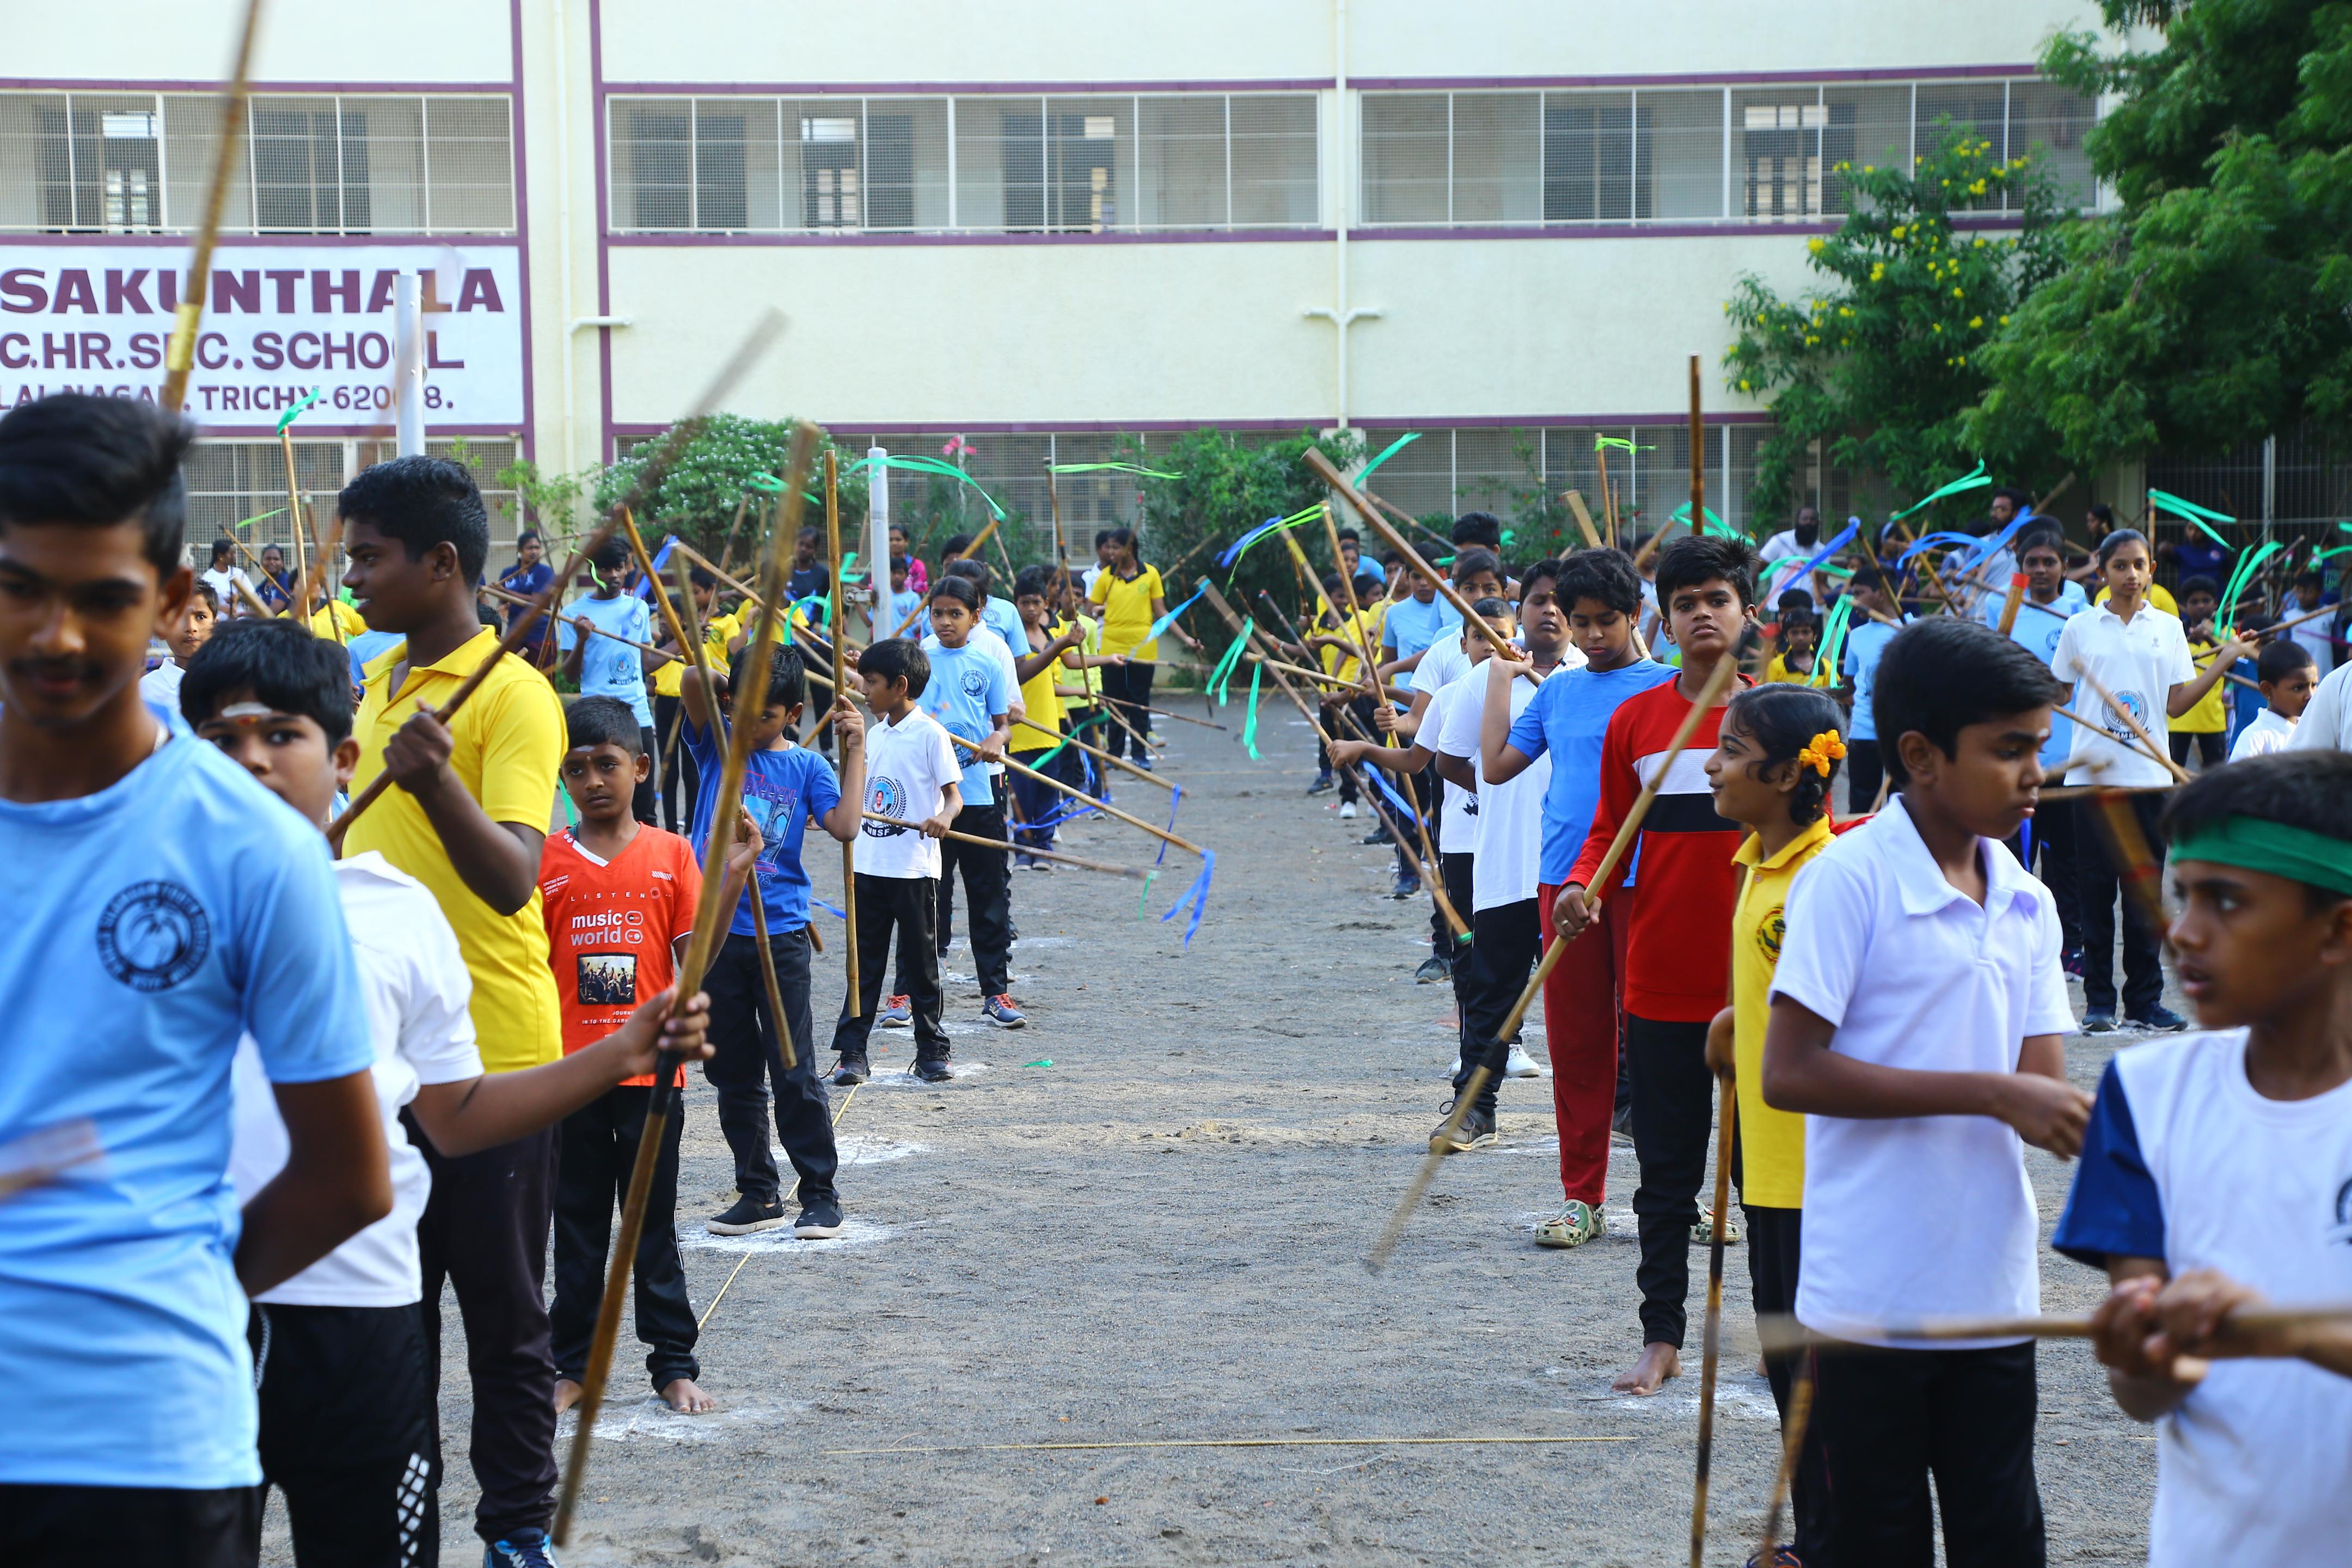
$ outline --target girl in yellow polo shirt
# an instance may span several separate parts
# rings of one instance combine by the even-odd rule
[[[1766,684],[1735,695],[1721,722],[1717,747],[1705,763],[1717,814],[1750,830],[1734,858],[1744,881],[1731,930],[1733,1003],[1713,1020],[1706,1049],[1708,1067],[1736,1079],[1741,1204],[1748,1221],[1748,1260],[1756,1313],[1788,1313],[1794,1310],[1801,1258],[1800,1228],[1805,1156],[1804,1117],[1765,1106],[1760,1090],[1762,1052],[1770,987],[1781,949],[1787,894],[1799,871],[1832,841],[1827,809],[1831,785],[1845,749],[1839,731],[1840,709],[1823,691],[1801,685]],[[1796,1555],[1801,1562],[1818,1562],[1825,1514],[1820,1457],[1809,1441],[1793,1487]],[[1790,1355],[1767,1356],[1768,1378],[1785,1423],[1796,1362]]]
[[[1150,731],[1145,706],[1149,704],[1159,642],[1147,634],[1168,611],[1160,573],[1140,562],[1132,530],[1119,528],[1110,531],[1108,542],[1113,551],[1112,563],[1097,576],[1089,591],[1090,600],[1103,607],[1102,639],[1104,654],[1124,656],[1125,664],[1108,668],[1103,678],[1103,695],[1140,734]],[[1115,755],[1126,754],[1125,731],[1115,728],[1106,738],[1106,748]],[[1168,633],[1198,656],[1202,647],[1180,626],[1171,626]],[[1138,763],[1148,768],[1150,763],[1139,750]]]

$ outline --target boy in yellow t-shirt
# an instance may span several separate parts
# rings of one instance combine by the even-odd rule
[[[545,678],[520,658],[498,653],[498,632],[481,625],[473,592],[488,553],[488,518],[474,479],[461,465],[414,455],[366,468],[337,498],[351,563],[344,578],[372,627],[404,637],[368,666],[354,731],[362,754],[351,784],[355,795],[381,773],[395,784],[345,835],[345,855],[374,850],[431,891],[455,934],[472,983],[470,1010],[485,1069],[494,1074],[551,1063],[561,1056],[559,1005],[537,879],[567,739],[561,702]],[[453,1284],[468,1329],[478,1533],[488,1542],[541,1543],[552,1515],[555,1370],[541,1284],[551,1215],[556,1131],[551,1127],[468,1155],[446,1156],[424,1143],[432,1192],[417,1227],[427,1341],[438,1344],[443,1283]],[[432,712],[488,662],[488,676],[446,726]]]
[[[1761,1063],[1771,986],[1781,950],[1787,894],[1801,869],[1832,842],[1827,809],[1832,778],[1845,749],[1839,733],[1840,709],[1824,692],[1800,685],[1765,684],[1735,695],[1720,724],[1717,747],[1705,763],[1717,814],[1750,829],[1735,858],[1744,880],[1732,927],[1732,1002],[1709,1026],[1706,1065],[1737,1084],[1741,1205],[1748,1225],[1748,1258],[1755,1312],[1786,1314],[1795,1310],[1805,1157],[1805,1117],[1768,1108],[1761,1095]],[[1819,1452],[1809,1442],[1801,1460],[1793,1492],[1798,1560],[1819,1562],[1826,1502]],[[1789,1419],[1795,1359],[1779,1353],[1766,1357],[1768,1377],[1784,1423]]]
[[[1059,568],[1038,565],[1024,569],[1016,579],[1013,602],[1022,620],[1026,646],[1013,650],[1024,719],[1015,722],[1006,750],[1015,759],[1033,768],[1041,766],[1039,757],[1061,745],[1058,738],[1069,731],[1062,691],[1062,673],[1124,664],[1120,656],[1080,653],[1089,624],[1073,619],[1056,627],[1048,625],[1048,605],[1056,590]],[[1045,784],[1016,771],[1009,775],[1020,822],[1043,822],[1058,808],[1061,797]],[[1032,849],[1051,849],[1055,832],[1049,826],[1013,828],[1015,841]],[[1049,870],[1049,865],[1026,855],[1016,856],[1015,867]]]
[[[2198,754],[2200,771],[2218,766],[2225,760],[2228,691],[2226,682],[2216,682],[2188,711],[2169,721],[2169,747],[2174,763],[2185,765],[2193,746]],[[2179,584],[2180,616],[2193,661],[2200,672],[2210,666],[2219,648],[2211,621],[2219,602],[2219,587],[2210,576],[2191,576]]]

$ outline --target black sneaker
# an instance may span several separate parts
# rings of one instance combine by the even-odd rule
[[[1318,776],[1316,780],[1307,789],[1306,793],[1310,796],[1325,793],[1335,787],[1336,780],[1333,773],[1326,772]]]
[[[786,1217],[782,1203],[774,1199],[762,1201],[744,1196],[723,1214],[706,1222],[706,1228],[711,1234],[728,1236],[749,1234],[778,1227],[785,1223]]]
[[[1371,846],[1383,846],[1393,845],[1394,841],[1384,824],[1360,840],[1363,845]]]
[[[2116,1026],[2114,1011],[2110,1008],[2093,1008],[2086,1011],[2083,1021],[2081,1032],[2086,1035],[2101,1035],[2115,1032]]]
[[[862,1055],[842,1055],[830,1080],[836,1086],[850,1087],[870,1080],[871,1073],[868,1058]]]
[[[2146,1016],[2133,1016],[2128,1019],[2133,1027],[2149,1033],[2173,1033],[2186,1031],[2189,1026],[2189,1020],[2158,1004]]]
[[[948,1059],[944,1057],[933,1058],[919,1058],[910,1069],[915,1077],[927,1083],[938,1083],[947,1081],[952,1077]]]
[[[1399,876],[1395,880],[1390,897],[1394,900],[1410,900],[1419,895],[1422,890],[1422,882],[1417,877]]]
[[[1416,984],[1429,984],[1445,981],[1451,978],[1451,967],[1447,960],[1440,955],[1433,954],[1423,961],[1415,971],[1414,979]]]
[[[828,1239],[840,1236],[844,1227],[842,1209],[837,1197],[821,1196],[804,1200],[799,1217],[793,1224],[793,1236],[804,1239]]]
[[[484,1568],[556,1568],[556,1563],[548,1536],[539,1528],[525,1528],[485,1546]]]
[[[1429,1147],[1433,1152],[1446,1154],[1469,1152],[1495,1146],[1497,1141],[1494,1114],[1473,1109],[1464,1114],[1460,1125],[1449,1133],[1444,1121],[1431,1134]]]

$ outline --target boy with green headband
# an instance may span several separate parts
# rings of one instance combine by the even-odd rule
[[[2118,1053],[2107,1065],[2084,1143],[2081,1170],[2052,1244],[2062,1253],[2107,1268],[2113,1292],[2094,1316],[2096,1348],[2119,1407],[2158,1429],[2159,1484],[2149,1531],[2151,1565],[2338,1561],[2352,1521],[2352,1324],[2246,1329],[2231,1321],[2241,1308],[2343,1303],[2352,1292],[2352,756],[2294,751],[2227,765],[2180,789],[2164,817],[2179,914],[2168,927],[2179,980],[2204,1031]]]

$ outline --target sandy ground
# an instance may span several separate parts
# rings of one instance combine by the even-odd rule
[[[1178,925],[1136,920],[1135,883],[1073,871],[1015,875],[1015,991],[1034,1022],[1021,1033],[985,1026],[961,947],[948,961],[958,1079],[932,1088],[903,1077],[912,1037],[897,1033],[839,1121],[849,1233],[833,1243],[709,1237],[699,1222],[731,1200],[731,1168],[707,1089],[689,1092],[678,1227],[698,1311],[726,1286],[699,1347],[717,1412],[679,1417],[652,1400],[627,1327],[568,1563],[1178,1563],[1512,1562],[1664,1565],[1686,1560],[1706,1255],[1697,1249],[1688,1373],[1653,1400],[1612,1396],[1610,1377],[1637,1352],[1630,1148],[1612,1159],[1609,1237],[1570,1254],[1537,1249],[1529,1227],[1559,1199],[1548,1079],[1506,1083],[1500,1150],[1448,1161],[1387,1272],[1368,1275],[1361,1256],[1408,1181],[1445,1096],[1450,994],[1412,984],[1429,906],[1388,900],[1388,859],[1323,795],[1308,801],[1312,738],[1270,710],[1261,763],[1211,731],[1160,721],[1185,796],[1178,827],[1219,852],[1209,919],[1187,952]],[[2039,1463],[2053,1563],[2142,1562],[2155,1466],[2150,1434],[2116,1413],[2084,1346],[2043,1349]],[[1778,1450],[1772,1403],[1756,1365],[1744,1251],[1727,1260],[1727,1332],[1708,1562],[1738,1565],[1754,1543]],[[446,1565],[479,1562],[466,1451],[469,1404],[453,1300],[444,1387]],[[2103,1289],[2090,1270],[2044,1252],[2044,1308],[2084,1310]],[[1140,834],[1100,822],[1064,833],[1074,852],[1140,862]],[[2063,1203],[2070,1168],[2029,1151],[2046,1234]],[[819,1019],[841,995],[839,922],[820,914],[832,950],[817,964]],[[2069,1041],[2074,1078],[2091,1089],[2116,1039]],[[1314,1439],[1291,1447],[1037,1447],[1255,1439]],[[1129,779],[1117,802],[1147,816],[1166,809],[1160,791]],[[1155,917],[1184,881],[1173,852],[1149,910]],[[1495,1437],[1538,1442],[1402,1446],[1381,1439]],[[276,1507],[265,1562],[291,1562]]]

